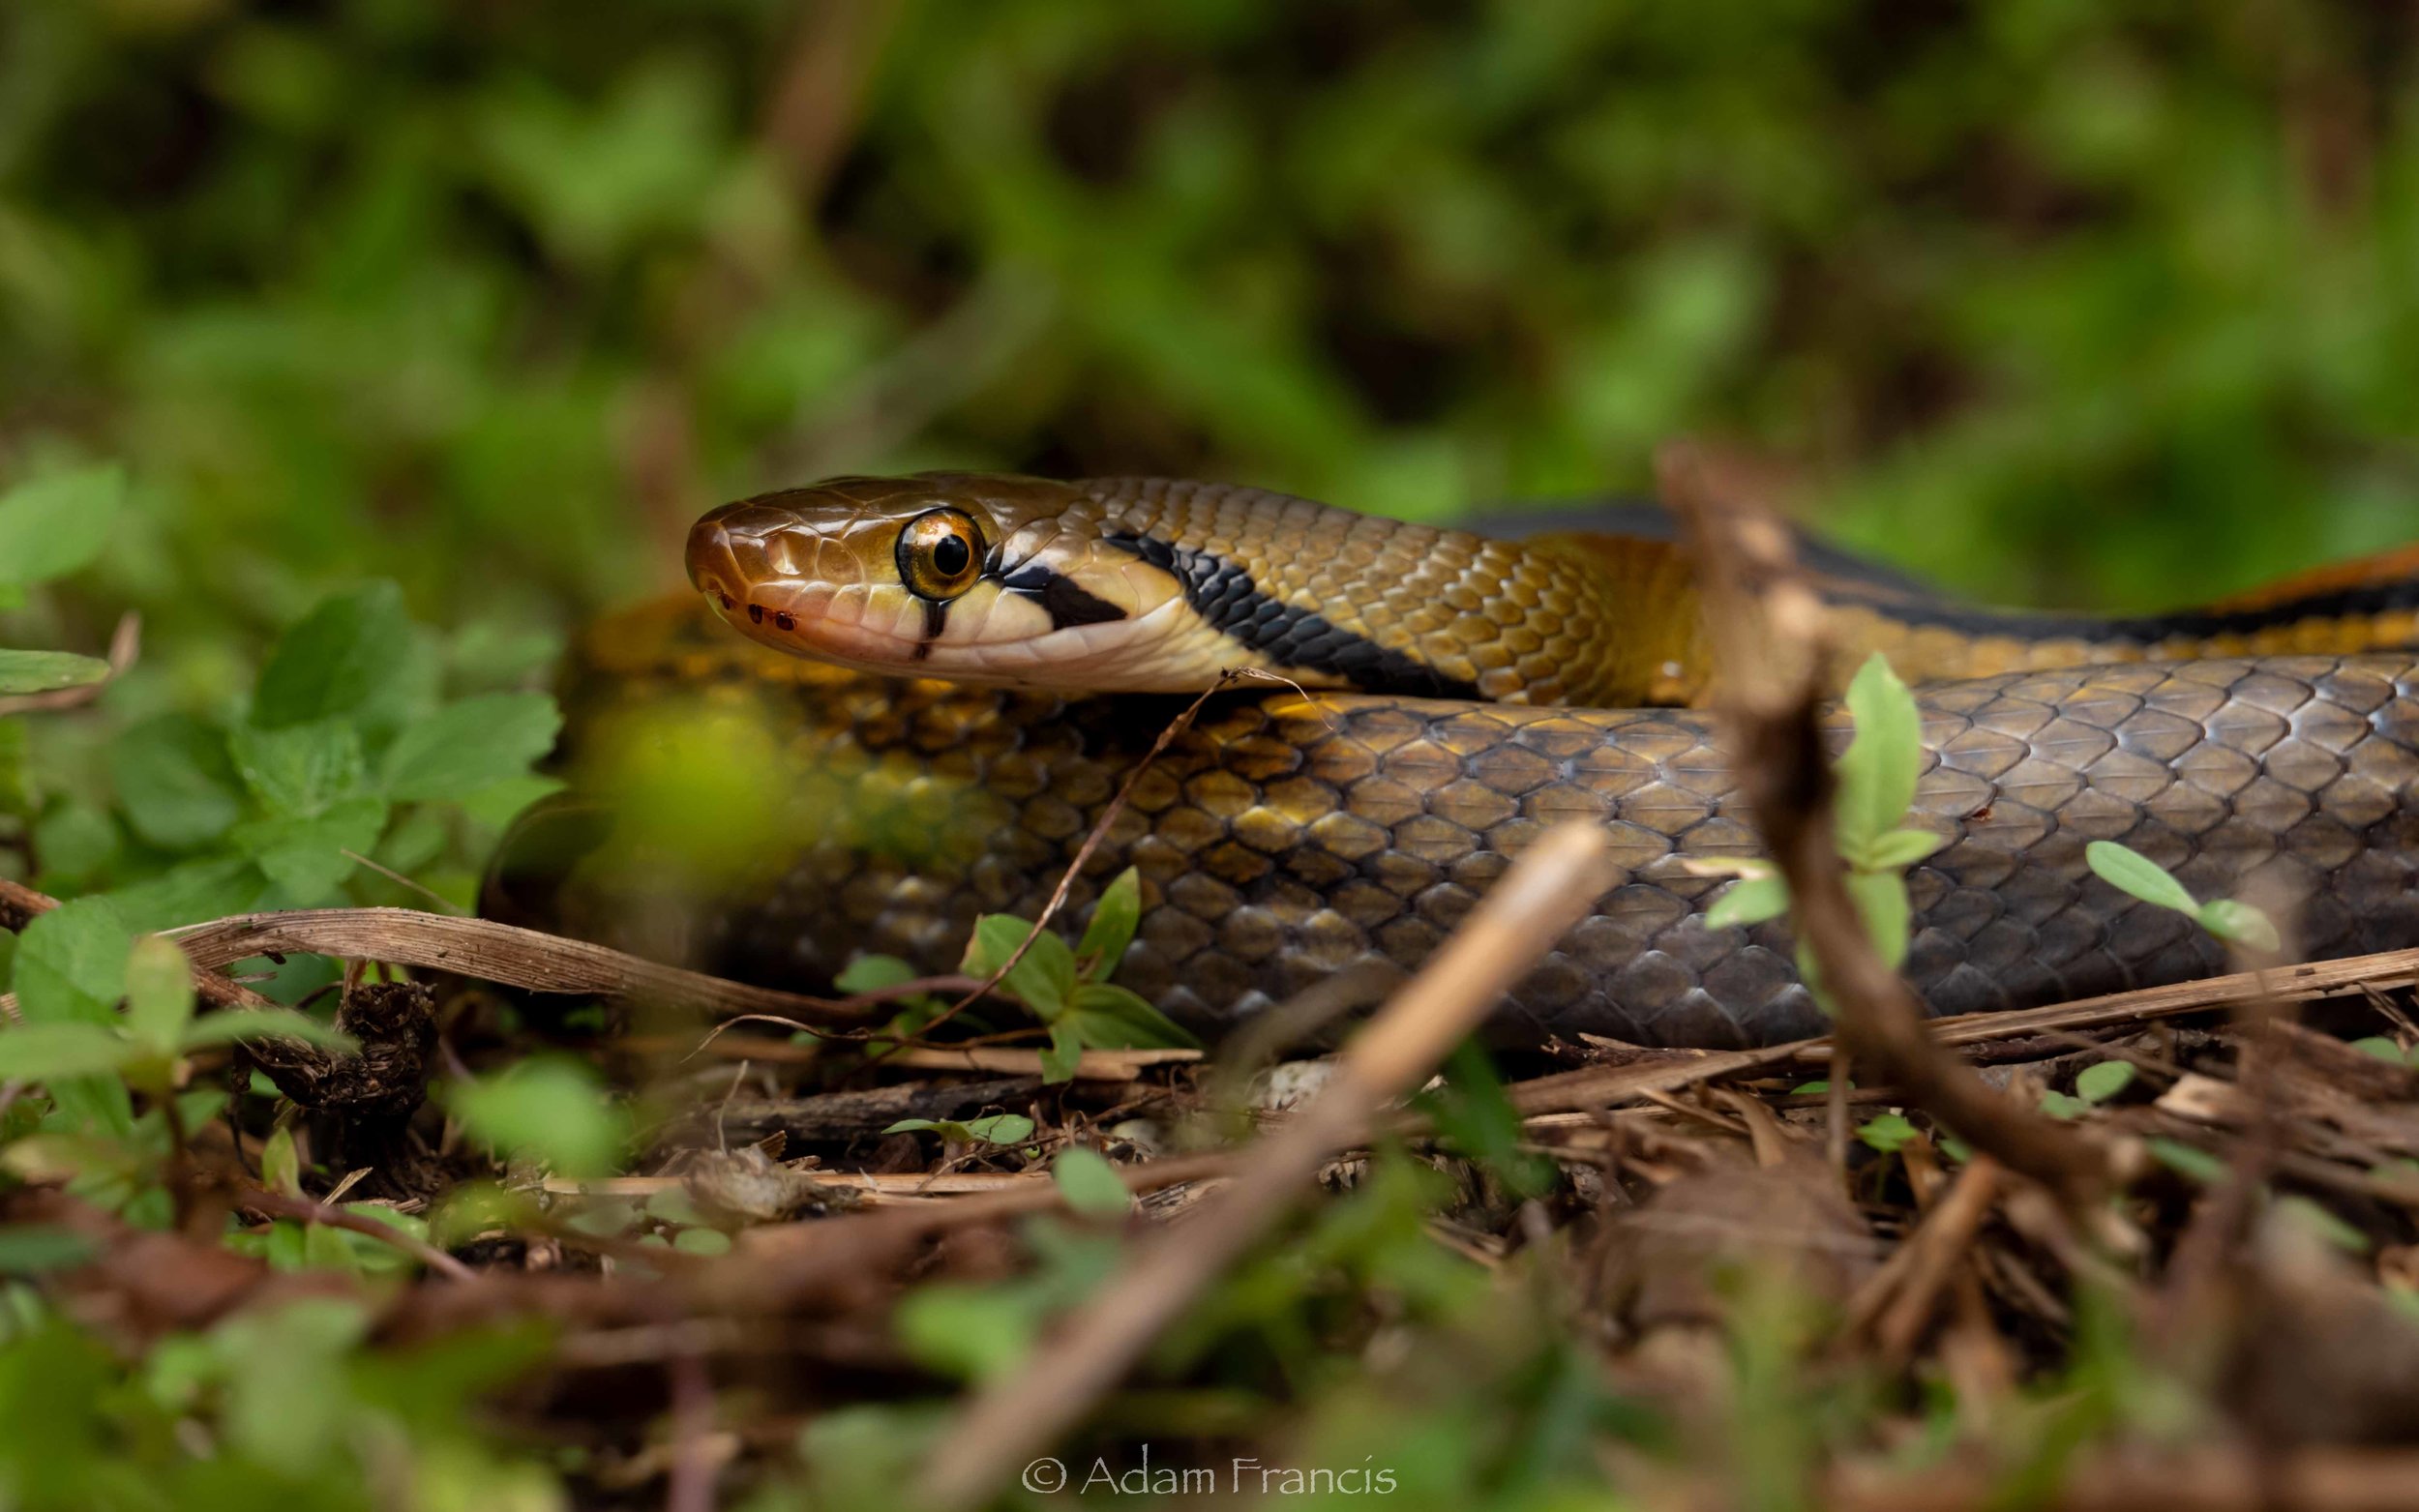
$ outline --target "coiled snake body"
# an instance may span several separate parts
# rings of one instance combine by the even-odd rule
[[[682,728],[746,729],[744,760],[779,765],[756,860],[696,912],[689,949],[706,964],[773,985],[819,988],[864,950],[948,971],[980,912],[1034,913],[1119,786],[1195,690],[1234,666],[1258,667],[1293,684],[1220,696],[1143,776],[1073,897],[1079,911],[1105,878],[1131,863],[1147,883],[1142,929],[1118,979],[1206,1032],[1367,960],[1415,968],[1541,826],[1584,815],[1612,833],[1627,875],[1497,1016],[1499,1036],[1598,1033],[1651,1044],[1734,1046],[1818,1031],[1820,1019],[1795,975],[1785,924],[1713,931],[1700,916],[1722,885],[1682,863],[1756,849],[1701,697],[1708,676],[1693,588],[1674,548],[1648,535],[1561,534],[1515,542],[1379,520],[1259,490],[1131,479],[1074,484],[940,473],[903,480],[846,479],[725,507],[692,532],[688,565],[706,602],[659,605],[599,625],[582,653],[575,732],[592,745],[649,710],[677,709]],[[1927,755],[1914,819],[1948,842],[1908,875],[1916,919],[1907,973],[1936,1014],[2030,1005],[2222,970],[2223,949],[2182,917],[2135,903],[2087,872],[2085,843],[2119,839],[2166,865],[2196,894],[2280,903],[2298,950],[2313,959],[2419,945],[2419,551],[2306,577],[2257,598],[2158,619],[2115,620],[1971,610],[1839,558],[1815,558],[1848,661],[1880,648],[1919,690]],[[555,923],[610,937],[616,885],[594,873],[558,892]]]

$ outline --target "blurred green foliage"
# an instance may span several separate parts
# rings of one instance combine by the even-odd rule
[[[669,574],[675,531],[701,505],[813,473],[946,463],[1214,474],[1427,517],[1485,498],[1643,488],[1654,444],[1680,431],[1729,434],[1802,466],[1820,513],[1850,538],[1994,594],[2129,604],[2217,589],[2408,533],[2419,353],[2419,126],[2407,104],[2414,23],[2390,7],[1777,0],[1776,4],[1206,0],[947,5],[414,0],[16,0],[0,15],[0,465],[13,473],[57,452],[127,459],[153,535],[128,531],[94,593],[152,609],[166,658],[206,685],[215,663],[190,630],[282,625],[341,579],[398,576],[425,615],[539,630]]]

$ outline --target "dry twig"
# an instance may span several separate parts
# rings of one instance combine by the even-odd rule
[[[1694,557],[1706,622],[1717,652],[1719,701],[1731,726],[1735,772],[1790,889],[1794,918],[1837,1006],[1839,1049],[2002,1163],[2079,1203],[2106,1183],[2102,1154],[2068,1128],[1994,1093],[1926,1034],[1921,1003],[1871,947],[1847,889],[1833,828],[1831,772],[1821,745],[1818,723],[1827,647],[1822,602],[1796,568],[1787,528],[1716,479],[1713,461],[1690,448],[1674,447],[1661,458],[1662,494],[1679,515]]]

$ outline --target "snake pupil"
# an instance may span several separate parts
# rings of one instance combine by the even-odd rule
[[[943,538],[935,545],[933,558],[935,566],[943,577],[953,578],[964,572],[971,562],[971,548],[961,536],[951,535]]]

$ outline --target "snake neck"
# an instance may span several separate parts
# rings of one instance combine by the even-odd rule
[[[1685,560],[1665,542],[1571,535],[1514,542],[1362,515],[1263,490],[1156,479],[1109,479],[1079,483],[1101,537],[1175,577],[1195,615],[1186,654],[1208,664],[1258,666],[1309,687],[1512,703],[1624,706],[1693,702],[1705,686],[1706,662],[1697,599]]]

